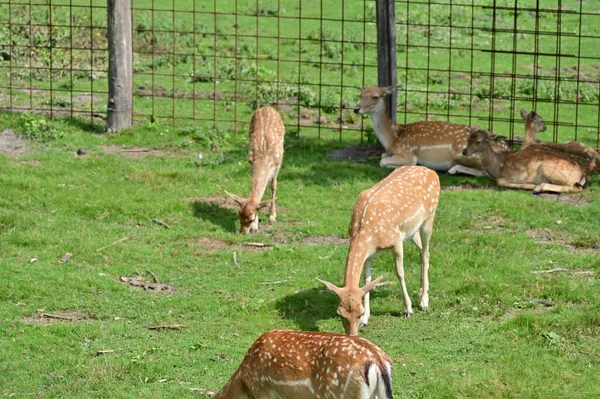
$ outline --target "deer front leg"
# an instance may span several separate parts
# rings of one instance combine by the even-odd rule
[[[399,243],[394,246],[394,254],[396,270],[397,275],[399,280],[400,280],[402,293],[405,306],[404,317],[409,318],[413,315],[412,309],[412,305],[407,289],[405,281],[404,269],[403,264],[403,244],[401,239]]]
[[[428,308],[429,298],[428,294],[429,286],[429,282],[428,273],[430,265],[429,264],[429,245],[431,236],[433,229],[433,225],[434,217],[432,216],[424,222],[420,229],[420,233],[422,244],[422,248],[420,248],[421,262],[421,272],[420,309],[425,312]]]
[[[270,183],[270,193],[272,201],[270,208],[269,215],[269,223],[272,223],[276,221],[276,206],[275,202],[276,200],[277,182],[277,178],[281,165],[277,165]]]
[[[363,327],[367,325],[370,317],[370,292],[367,292],[364,296],[363,304],[364,308],[364,314],[360,317],[359,322],[359,327]],[[372,275],[371,266],[371,262],[368,258],[364,263],[365,285],[371,282]]]
[[[460,164],[457,164],[453,166],[453,167],[449,169],[447,173],[451,175],[459,174],[463,174],[468,175],[479,177],[480,176],[486,176],[487,174],[482,170],[477,169],[465,166]]]
[[[381,159],[380,163],[380,167],[391,168],[395,169],[396,168],[407,165],[417,165],[417,157],[413,154],[390,154],[386,157]]]

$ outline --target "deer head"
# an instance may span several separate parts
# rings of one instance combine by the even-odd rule
[[[384,276],[380,276],[380,277],[372,281],[361,288],[347,286],[340,288],[329,282],[325,281],[319,279],[330,291],[338,296],[339,302],[337,313],[341,320],[346,334],[354,336],[358,335],[360,324],[359,320],[365,311],[363,304],[363,299],[365,295],[376,287]]]
[[[249,199],[243,198],[225,191],[228,196],[240,206],[240,210],[238,214],[240,222],[240,228],[239,232],[243,234],[252,233],[256,233],[258,230],[259,217],[258,219],[258,211],[263,208],[269,205],[273,202],[273,199],[256,202]]]
[[[390,94],[395,90],[396,90],[397,86],[393,86],[383,87],[374,86],[367,88],[361,88],[361,95],[360,102],[354,110],[355,114],[370,114],[376,111],[380,111],[384,110],[385,104],[384,100],[386,96]]]

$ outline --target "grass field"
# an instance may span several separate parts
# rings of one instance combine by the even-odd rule
[[[246,64],[248,80],[211,77],[208,52],[214,44],[214,3],[223,12],[232,10],[234,2],[176,1],[182,11],[196,10],[196,21],[181,21],[207,28],[208,36],[197,35],[192,59],[176,61],[140,54],[136,60],[136,88],[183,93],[217,92],[223,101],[136,97],[137,126],[118,135],[103,133],[102,125],[79,119],[51,119],[33,113],[0,113],[0,125],[30,138],[0,157],[0,324],[0,396],[8,398],[124,398],[203,397],[220,389],[238,366],[251,343],[262,333],[273,328],[343,332],[335,312],[337,299],[316,281],[317,277],[341,285],[348,246],[347,229],[354,198],[387,175],[375,155],[362,162],[333,160],[331,152],[359,142],[360,130],[336,131],[335,117],[355,118],[339,106],[355,105],[359,94],[350,86],[375,84],[374,65],[374,25],[363,31],[361,20],[373,21],[373,3],[305,0],[279,2],[237,1],[238,9],[249,15],[240,26],[255,33],[257,18],[276,33],[273,13],[293,17],[344,16],[358,21],[341,26],[309,19],[300,25],[292,17],[277,29],[291,37],[278,47],[271,42],[217,35],[221,52],[216,69],[235,74]],[[399,398],[591,398],[600,396],[600,226],[599,177],[591,176],[590,188],[578,195],[544,196],[496,188],[490,179],[440,175],[443,187],[432,239],[430,311],[402,319],[402,298],[389,253],[373,261],[373,273],[391,284],[377,288],[371,298],[372,318],[361,334],[383,348],[394,359],[393,392]],[[451,2],[456,26],[476,26],[474,30],[417,26],[430,20],[444,24],[448,8],[415,2],[396,4],[400,25],[399,46],[400,120],[428,117],[486,124],[488,115],[509,119],[513,108],[532,106],[531,81],[495,78],[496,97],[489,98],[491,58],[483,51],[471,65],[469,50],[430,49],[429,72],[422,69],[428,40],[448,46],[490,46],[489,9],[461,7],[470,2]],[[278,222],[251,236],[237,235],[237,208],[225,199],[224,190],[245,196],[250,188],[245,123],[234,132],[232,120],[247,121],[259,87],[254,75],[280,83],[258,92],[275,97],[292,93],[287,107],[282,107],[288,130],[278,193]],[[597,147],[598,129],[552,125],[552,121],[597,126],[599,93],[595,66],[598,48],[593,42],[574,43],[568,35],[560,42],[561,52],[586,54],[576,60],[583,75],[575,89],[589,94],[583,102],[550,102],[573,97],[572,79],[547,87],[553,80],[538,80],[538,109],[550,126],[544,138],[577,138]],[[31,99],[21,89],[63,88],[64,92],[35,91],[34,105],[52,104],[59,110],[86,93],[106,94],[103,59],[95,59],[96,64],[80,75],[56,75],[61,66],[43,68],[40,76],[13,76],[11,97],[2,90],[0,104],[28,105]],[[565,9],[587,11],[580,17],[566,12],[561,17],[561,30],[596,36],[594,2],[563,1]],[[0,2],[0,86],[9,87],[7,72],[21,62],[44,62],[42,57],[5,59],[8,16],[23,4]],[[404,259],[410,293],[414,303],[420,280],[417,248],[407,242]],[[540,57],[540,76],[566,76],[574,58],[557,60]],[[297,115],[306,113],[327,118],[327,124],[297,126]],[[522,121],[494,123],[495,133],[522,132]],[[548,12],[539,20],[543,31],[557,30],[558,14]],[[138,41],[152,24],[152,14],[139,11],[134,17],[141,25]],[[556,51],[556,37],[547,35],[539,43],[544,53]],[[532,59],[517,57],[517,72],[531,75]],[[513,59],[497,56],[495,71],[511,70]],[[509,28],[514,19],[508,10],[498,12],[499,24]],[[228,33],[232,17],[218,13],[218,26]],[[534,46],[532,35],[524,34],[518,40],[519,49]],[[154,24],[170,29],[166,11],[155,16]],[[496,47],[512,46],[512,40],[498,33]],[[268,51],[292,60],[276,66]],[[102,9],[95,9],[90,17],[103,26]],[[198,120],[169,120],[174,111]],[[358,129],[364,121],[348,118],[344,124]],[[72,53],[85,66],[90,52]],[[152,1],[134,0],[136,9],[152,5]],[[44,18],[44,6],[31,8],[33,14]],[[173,42],[173,34],[164,33],[159,43]],[[342,37],[364,43],[357,47],[341,41]],[[208,81],[195,80],[206,67]],[[250,60],[231,61],[245,51]],[[213,114],[224,120],[213,129]],[[78,102],[77,107],[92,107],[90,100]],[[237,92],[248,96],[238,101],[231,97]],[[176,329],[150,329],[156,326],[180,326]],[[556,7],[555,2],[541,1],[543,7]],[[49,39],[41,28],[39,40]],[[90,4],[78,0],[61,3]],[[53,18],[68,17],[56,11]],[[177,36],[177,43],[191,44]],[[310,39],[325,32],[326,38]]]
[[[183,125],[193,121],[206,129],[217,127],[222,131],[244,129],[256,104],[278,103],[288,125],[306,136],[360,140],[363,123],[348,109],[356,104],[359,92],[353,87],[377,84],[376,51],[376,15],[374,2],[303,0],[268,1],[260,0],[180,0],[164,3],[148,0],[135,0],[133,13],[135,114],[139,122],[153,121]],[[520,1],[517,12],[511,0],[477,2],[466,0],[432,4],[422,1],[396,2],[399,120],[441,119],[476,125],[512,137],[523,133],[518,111],[521,107],[537,109],[552,124],[545,137],[550,141],[578,140],[599,148],[600,51],[596,45],[600,15],[594,2],[567,0],[560,2],[560,14],[554,1],[540,1],[539,19],[534,11],[537,1]],[[0,84],[6,93],[0,97],[0,106],[50,108],[56,115],[84,112],[105,113],[107,100],[106,2],[97,0],[57,0],[32,6],[26,1],[0,1]]]
[[[120,135],[94,134],[70,122],[48,121],[45,126],[63,133],[50,142],[31,141],[28,152],[17,156],[0,155],[0,293],[0,396],[5,397],[81,398],[194,397],[220,389],[238,365],[250,344],[264,331],[282,327],[305,330],[344,331],[335,313],[336,299],[315,280],[316,276],[341,285],[347,246],[347,225],[355,196],[387,175],[372,157],[365,163],[329,159],[331,151],[344,145],[288,134],[279,187],[279,221],[255,236],[236,235],[236,208],[225,200],[224,189],[243,195],[250,189],[245,135],[234,135],[207,144],[190,139],[184,129],[139,126]],[[374,261],[374,273],[395,284],[378,288],[373,295],[371,323],[360,333],[385,349],[395,362],[393,392],[399,398],[589,398],[597,396],[600,371],[600,293],[598,282],[600,241],[598,177],[582,195],[539,198],[525,192],[496,190],[488,179],[442,176],[443,190],[433,234],[430,311],[402,319],[402,298],[388,254]],[[408,287],[414,301],[419,284],[418,255],[415,247],[407,243],[406,262]],[[149,271],[174,290],[159,291],[136,289],[120,277],[154,281]],[[0,113],[1,126],[24,131],[22,116]],[[149,330],[156,325],[183,325],[182,330]],[[73,255],[67,262],[58,263],[67,252]],[[249,242],[265,243],[266,247],[248,246]],[[559,268],[564,270],[551,273],[534,273]],[[151,219],[167,223],[169,229]]]

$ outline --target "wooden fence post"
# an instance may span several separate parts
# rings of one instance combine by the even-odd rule
[[[377,31],[378,53],[378,85],[381,86],[397,85],[396,43],[395,14],[395,7],[394,0],[377,0],[376,10],[377,12]],[[391,118],[396,121],[397,94],[395,90],[392,95],[388,96],[388,108]]]
[[[108,26],[108,45],[109,57],[108,78],[109,90],[107,131],[112,132],[117,132],[132,125],[133,98],[133,73],[131,1],[127,0],[107,0]]]

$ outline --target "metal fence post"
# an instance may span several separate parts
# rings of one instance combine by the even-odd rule
[[[395,5],[394,0],[377,0],[376,10],[377,14],[378,71],[378,86],[387,86],[396,85],[397,81],[396,46],[395,15]],[[388,98],[388,108],[391,118],[396,121],[397,94],[395,90]]]
[[[107,0],[108,28],[108,49],[109,55],[108,78],[108,85],[109,97],[108,102],[107,129],[111,132],[117,132],[132,125],[133,79],[133,68],[131,14],[131,0]]]

